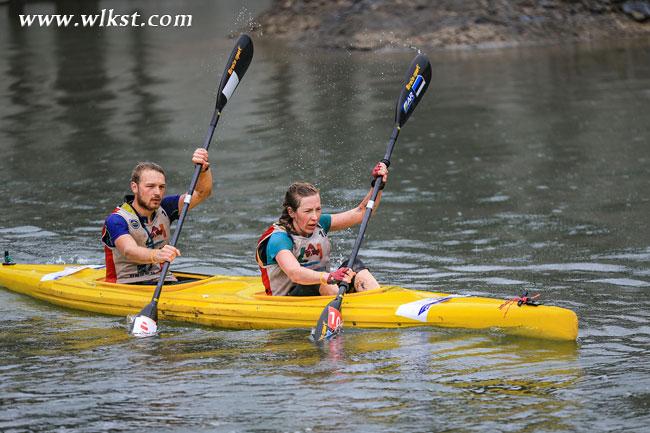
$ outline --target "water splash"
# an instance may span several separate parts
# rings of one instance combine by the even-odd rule
[[[262,29],[262,25],[255,19],[255,15],[246,7],[242,6],[238,12],[234,20],[237,29],[241,31],[250,32],[257,32],[257,34],[261,36],[263,34]],[[232,32],[236,34],[236,31]]]

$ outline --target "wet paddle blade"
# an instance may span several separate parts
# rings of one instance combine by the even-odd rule
[[[230,56],[218,88],[218,92],[216,104],[216,111],[220,112],[231,97],[239,83],[242,79],[250,64],[253,56],[253,43],[250,37],[243,33],[239,38]]]
[[[341,308],[342,300],[342,296],[338,296],[328,304],[323,310],[314,329],[312,331],[311,337],[314,342],[322,342],[331,339],[340,333],[342,326]]]
[[[401,127],[405,124],[424,95],[428,87],[431,80],[431,66],[429,60],[425,54],[418,54],[412,62],[409,68],[406,78],[406,82],[397,101],[395,116],[395,122]]]
[[[140,337],[147,337],[155,335],[157,331],[157,323],[158,318],[157,303],[152,300],[149,304],[146,305],[134,319],[129,331],[133,336]]]

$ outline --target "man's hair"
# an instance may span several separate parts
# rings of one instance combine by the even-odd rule
[[[146,170],[153,170],[158,172],[165,176],[165,172],[161,166],[153,162],[139,162],[133,169],[131,177],[131,181],[139,184],[141,173]]]

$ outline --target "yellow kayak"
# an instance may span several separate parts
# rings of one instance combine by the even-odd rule
[[[374,290],[345,295],[342,307],[344,328],[394,328],[424,326],[489,330],[497,330],[506,334],[553,340],[576,340],[578,332],[578,320],[574,311],[554,306],[534,306],[496,299],[411,290],[395,286],[385,286]],[[233,329],[310,328],[314,326],[322,310],[333,297],[272,297],[265,294],[259,277],[228,276],[220,275],[210,276],[173,272],[183,283],[163,287],[158,307],[159,318]],[[104,282],[105,270],[94,267],[75,265],[48,265],[17,264],[0,266],[0,285],[12,291],[68,308],[121,316],[136,314],[150,301],[154,287],[111,283]]]

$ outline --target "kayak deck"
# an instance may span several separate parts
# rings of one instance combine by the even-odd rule
[[[342,308],[344,327],[373,328],[393,328],[423,326],[475,329],[496,329],[507,334],[555,340],[576,340],[578,331],[578,319],[572,310],[551,306],[511,305],[507,308],[498,309],[505,302],[499,299],[452,295],[444,293],[411,290],[396,286],[386,286],[370,291],[348,294],[344,298]],[[259,277],[187,274],[175,272],[177,276],[194,280],[164,287],[158,305],[159,318],[233,329],[312,328],[322,310],[333,297],[272,297],[265,294]],[[104,269],[65,265],[39,265],[17,264],[9,266],[0,266],[0,285],[10,290],[61,306],[86,311],[121,316],[138,313],[151,299],[154,286],[130,285],[104,282]]]

